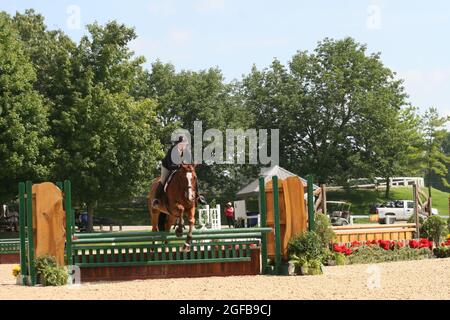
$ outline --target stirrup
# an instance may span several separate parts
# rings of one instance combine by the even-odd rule
[[[207,205],[208,203],[204,197],[203,195],[199,195],[197,199],[199,203],[203,205]]]
[[[152,203],[152,207],[155,208],[159,205],[160,202],[159,199],[154,199]]]

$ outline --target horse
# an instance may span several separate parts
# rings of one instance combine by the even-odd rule
[[[147,198],[148,209],[152,222],[152,231],[169,231],[172,224],[175,228],[176,237],[182,237],[184,226],[183,217],[186,213],[189,224],[189,229],[186,241],[182,249],[189,252],[192,239],[192,233],[195,222],[195,213],[197,201],[197,197],[196,193],[197,187],[197,178],[195,170],[196,164],[182,164],[179,169],[174,172],[167,185],[165,194],[159,202],[157,208],[152,207],[152,203],[155,195],[156,189],[161,177],[156,178],[152,183],[150,191]]]

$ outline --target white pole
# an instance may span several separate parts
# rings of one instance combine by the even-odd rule
[[[220,204],[217,204],[216,207],[216,211],[217,209],[216,213],[217,225],[217,229],[221,229],[221,209]]]

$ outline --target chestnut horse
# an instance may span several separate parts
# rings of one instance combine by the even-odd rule
[[[168,185],[164,196],[160,200],[157,208],[153,208],[152,204],[160,178],[155,179],[152,183],[151,190],[148,195],[147,200],[148,207],[152,222],[152,231],[170,231],[170,227],[174,224],[177,237],[181,237],[183,233],[184,225],[183,217],[185,213],[189,222],[189,229],[186,241],[183,248],[185,250],[189,250],[192,239],[192,233],[195,221],[195,213],[197,197],[196,193],[197,187],[197,178],[195,170],[196,165],[186,164],[182,164],[178,170],[173,175]]]

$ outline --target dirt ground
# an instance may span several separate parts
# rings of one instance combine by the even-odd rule
[[[154,300],[167,299],[191,299],[195,300],[208,299],[240,299],[244,300],[259,299],[289,299],[294,300],[313,299],[317,300],[344,299],[450,299],[450,259],[433,259],[428,260],[386,263],[371,265],[354,265],[335,267],[326,267],[324,276],[286,276],[282,277],[272,276],[221,277],[149,280],[143,280],[124,282],[85,283],[78,287],[25,287],[16,285],[11,272],[13,265],[0,265],[0,299],[80,299],[84,300],[133,299],[150,299]]]

